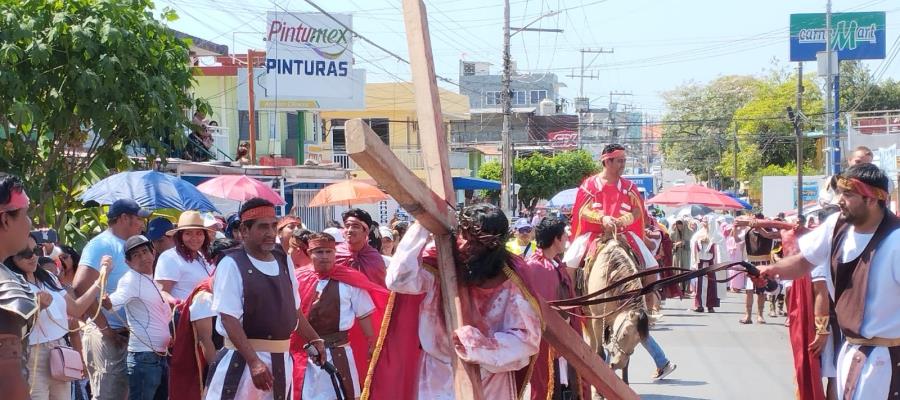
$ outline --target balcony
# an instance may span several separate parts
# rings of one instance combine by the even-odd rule
[[[403,164],[410,170],[420,170],[424,169],[424,162],[421,149],[414,147],[406,148],[400,147],[391,149]],[[343,168],[352,170],[359,169],[358,165],[347,155],[344,149],[335,149],[332,160]],[[467,153],[451,151],[449,155],[449,161],[451,169],[467,169],[469,160]]]

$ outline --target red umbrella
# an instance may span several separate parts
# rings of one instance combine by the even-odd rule
[[[648,204],[653,204],[673,206],[694,205],[701,205],[716,209],[742,209],[744,208],[740,203],[728,196],[722,193],[704,186],[694,184],[692,185],[681,185],[670,188],[660,193],[647,201]]]
[[[197,186],[200,192],[212,196],[243,202],[255,197],[260,197],[270,201],[276,205],[284,205],[286,203],[279,193],[274,190],[267,184],[255,179],[242,175],[224,175],[209,180]]]

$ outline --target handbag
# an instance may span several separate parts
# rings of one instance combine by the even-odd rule
[[[83,377],[84,365],[80,353],[72,348],[67,346],[58,345],[50,349],[50,374],[52,378],[61,381],[68,382],[78,380]]]

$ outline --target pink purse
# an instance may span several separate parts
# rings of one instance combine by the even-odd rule
[[[58,380],[67,382],[81,379],[83,377],[84,365],[80,353],[70,347],[64,346],[55,346],[50,351],[50,373],[52,378]]]

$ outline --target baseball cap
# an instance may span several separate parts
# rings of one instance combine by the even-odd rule
[[[58,236],[57,232],[53,229],[41,229],[39,230],[35,230],[30,233],[33,238],[37,244],[50,243],[58,243]]]
[[[527,218],[519,218],[515,223],[514,227],[516,231],[523,230],[530,230],[533,228]]]
[[[392,230],[386,226],[379,226],[379,232],[382,238],[387,238],[391,240],[395,240]]]
[[[174,224],[165,217],[157,217],[149,222],[147,226],[146,238],[151,241],[154,241],[160,239],[165,236],[168,231],[174,228]]]
[[[340,229],[332,227],[331,228],[327,228],[322,232],[330,235],[335,238],[336,243],[341,243],[345,242],[345,240],[342,233]]]
[[[146,245],[152,246],[151,242],[145,236],[141,235],[136,235],[131,237],[126,241],[125,246],[125,253],[126,255],[133,250],[141,246]]]
[[[142,208],[138,203],[131,199],[118,199],[109,208],[106,216],[110,219],[118,217],[124,214],[135,215],[142,218],[146,218],[152,215],[150,211]]]

